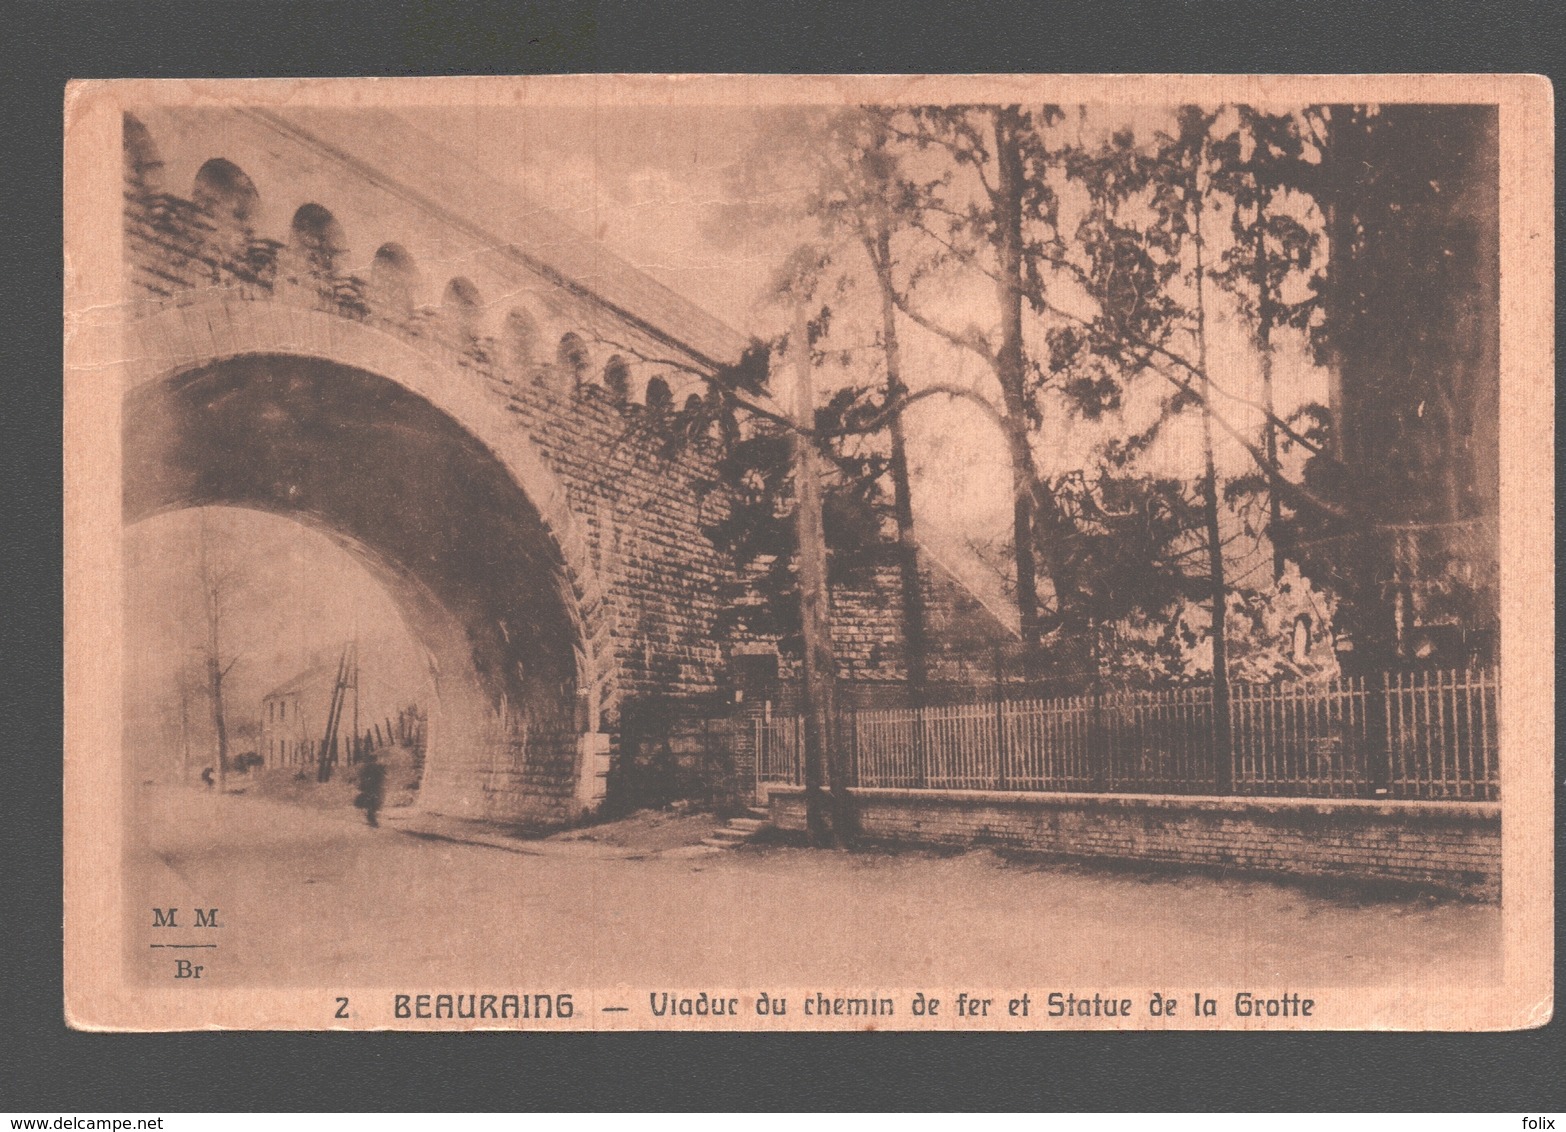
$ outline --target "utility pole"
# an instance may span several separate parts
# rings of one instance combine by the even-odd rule
[[[327,715],[326,729],[321,744],[318,760],[317,779],[323,783],[329,781],[333,759],[337,751],[347,691],[352,686],[355,698],[354,723],[357,728],[358,705],[357,700],[357,642],[353,640],[346,644],[341,655]],[[352,736],[344,760],[351,763],[358,736]]]
[[[353,698],[353,745],[349,758],[350,763],[357,762],[360,753],[359,684],[359,664],[357,642],[357,633],[353,640],[353,657],[351,674]]]
[[[795,518],[798,548],[798,581],[802,644],[802,704],[804,721],[805,788],[808,832],[812,843],[819,846],[839,845],[848,833],[846,785],[835,749],[835,660],[831,641],[825,540],[820,489],[820,462],[814,436],[814,398],[807,312],[802,302],[798,307],[788,349],[794,360],[794,402]],[[832,820],[827,819],[823,786],[832,789]]]

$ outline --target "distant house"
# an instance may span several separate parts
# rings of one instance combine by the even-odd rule
[[[260,754],[266,767],[315,766],[323,738],[338,671],[337,663],[314,665],[262,696]],[[331,761],[347,763],[356,720],[363,748],[373,749],[408,739],[413,732],[403,717],[407,711],[405,698],[361,667],[358,672],[358,688],[348,687],[338,728],[338,740]]]
[[[309,668],[264,695],[262,700],[260,753],[267,768],[314,764],[318,747],[324,735],[326,719],[337,674],[337,666],[323,664]]]

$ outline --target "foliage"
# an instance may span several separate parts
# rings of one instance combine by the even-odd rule
[[[1327,451],[1312,453],[1303,474],[1313,492],[1338,503],[1348,516],[1301,510],[1288,534],[1308,575],[1344,597],[1341,616],[1362,666],[1384,667],[1411,647],[1393,612],[1400,591],[1420,605],[1420,618],[1492,633],[1496,620],[1493,540],[1471,537],[1496,510],[1496,437],[1483,435],[1498,411],[1498,171],[1493,107],[1335,106],[1311,108],[1300,117],[1316,151],[1286,172],[1326,215],[1329,267],[1313,280],[1320,316],[1310,326],[1317,357],[1340,372],[1344,417],[1331,423],[1342,464]]]
[[[912,399],[936,393],[979,403],[1004,436],[1019,491],[1006,572],[1034,639],[1064,665],[1081,665],[1083,640],[1101,665],[1153,679],[1169,678],[1199,632],[1190,613],[1204,583],[1224,585],[1223,560],[1234,538],[1268,539],[1277,549],[1270,586],[1231,586],[1221,612],[1233,617],[1236,675],[1264,679],[1291,666],[1289,611],[1301,591],[1321,607],[1324,585],[1387,617],[1389,566],[1363,579],[1353,551],[1400,494],[1418,497],[1419,474],[1446,466],[1472,409],[1462,403],[1464,368],[1432,364],[1386,395],[1391,431],[1410,442],[1386,457],[1391,483],[1352,474],[1332,454],[1356,422],[1334,421],[1319,403],[1278,415],[1272,400],[1272,358],[1280,343],[1314,342],[1322,359],[1347,355],[1403,382],[1398,356],[1450,358],[1466,323],[1449,316],[1453,294],[1469,280],[1478,236],[1450,199],[1468,134],[1449,139],[1431,127],[1442,116],[1405,108],[1329,107],[1277,114],[1251,106],[1180,107],[1163,131],[1082,131],[1056,106],[857,107],[797,115],[747,167],[752,204],[788,160],[809,170],[795,214],[814,223],[817,240],[790,258],[780,289],[820,305],[813,324],[821,361],[841,367],[842,385],[818,414],[817,427],[844,479],[827,493],[834,571],[855,563],[893,513],[879,485],[890,465],[876,437]],[[835,319],[867,283],[924,333],[909,342],[969,353],[994,375],[994,388],[914,390],[899,387],[888,321],[869,356],[833,340]],[[1254,468],[1220,483],[1216,470],[1178,482],[1154,467],[1168,425],[1194,411],[1249,452]],[[1218,307],[1249,327],[1265,393],[1262,403],[1237,398],[1206,371],[1205,322]],[[1067,475],[1041,475],[1032,449],[1053,421],[1091,424],[1100,440],[1086,468]],[[763,536],[741,508],[723,533],[750,561],[787,574],[786,536]],[[769,493],[787,488],[779,453],[760,443],[734,448],[738,473]],[[1460,616],[1479,601],[1469,583],[1429,555],[1439,575],[1420,591]],[[944,321],[943,295],[996,295],[989,327]],[[1354,213],[1347,241],[1322,255],[1346,206]],[[754,507],[767,522],[786,512],[775,497]],[[1047,594],[1033,588],[1034,563],[1051,584]],[[1312,580],[1300,579],[1288,556],[1302,560]]]
[[[800,614],[796,556],[798,543],[794,521],[795,438],[781,427],[754,427],[750,434],[726,447],[718,464],[719,481],[727,487],[733,502],[724,515],[703,532],[731,558],[740,574],[718,623],[719,633],[775,639],[784,652],[798,655]],[[831,452],[834,464],[845,473],[829,477],[823,484],[822,517],[828,552],[829,580],[834,584],[861,582],[889,552],[882,528],[887,505],[880,489],[880,457]],[[829,434],[853,408],[851,392],[843,391],[817,414],[816,431]]]

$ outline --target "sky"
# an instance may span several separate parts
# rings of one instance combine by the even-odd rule
[[[727,198],[729,170],[755,140],[754,113],[748,108],[682,107],[676,112],[662,106],[598,108],[468,106],[410,110],[403,113],[490,176],[518,187],[531,205],[587,235],[739,331],[748,332],[756,317],[755,302],[776,262],[776,247],[764,239],[735,244],[710,238]]]

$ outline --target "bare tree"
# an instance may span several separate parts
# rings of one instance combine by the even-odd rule
[[[1045,628],[1038,588],[1039,556],[1054,588],[1058,610],[1074,601],[1078,584],[1073,568],[1074,531],[1055,494],[1040,476],[1031,437],[1039,422],[1042,373],[1024,341],[1025,312],[1043,313],[1049,271],[1059,256],[1058,210],[1050,172],[1063,158],[1046,140],[1046,129],[1061,116],[1055,107],[1033,109],[1011,106],[922,107],[894,122],[892,139],[917,151],[942,153],[954,171],[965,172],[973,184],[957,188],[957,179],[946,176],[923,191],[906,181],[899,196],[907,222],[941,249],[940,260],[969,272],[993,287],[999,332],[998,342],[972,324],[961,329],[942,323],[919,304],[913,285],[894,291],[895,304],[913,322],[950,345],[978,357],[994,375],[1001,397],[990,413],[1004,435],[1012,470],[1014,586],[1024,642],[1036,649]]]
[[[224,700],[224,682],[239,658],[239,654],[225,655],[223,635],[225,617],[231,612],[241,581],[241,570],[238,563],[221,547],[216,545],[208,508],[200,508],[198,540],[198,575],[205,626],[205,637],[199,649],[204,665],[216,747],[219,792],[225,790],[228,765],[228,739]]]
[[[191,718],[192,699],[203,693],[203,678],[193,672],[185,657],[172,675],[174,689],[166,703],[167,728],[171,744],[178,752],[179,777],[181,781],[188,781],[191,771],[193,722]]]

